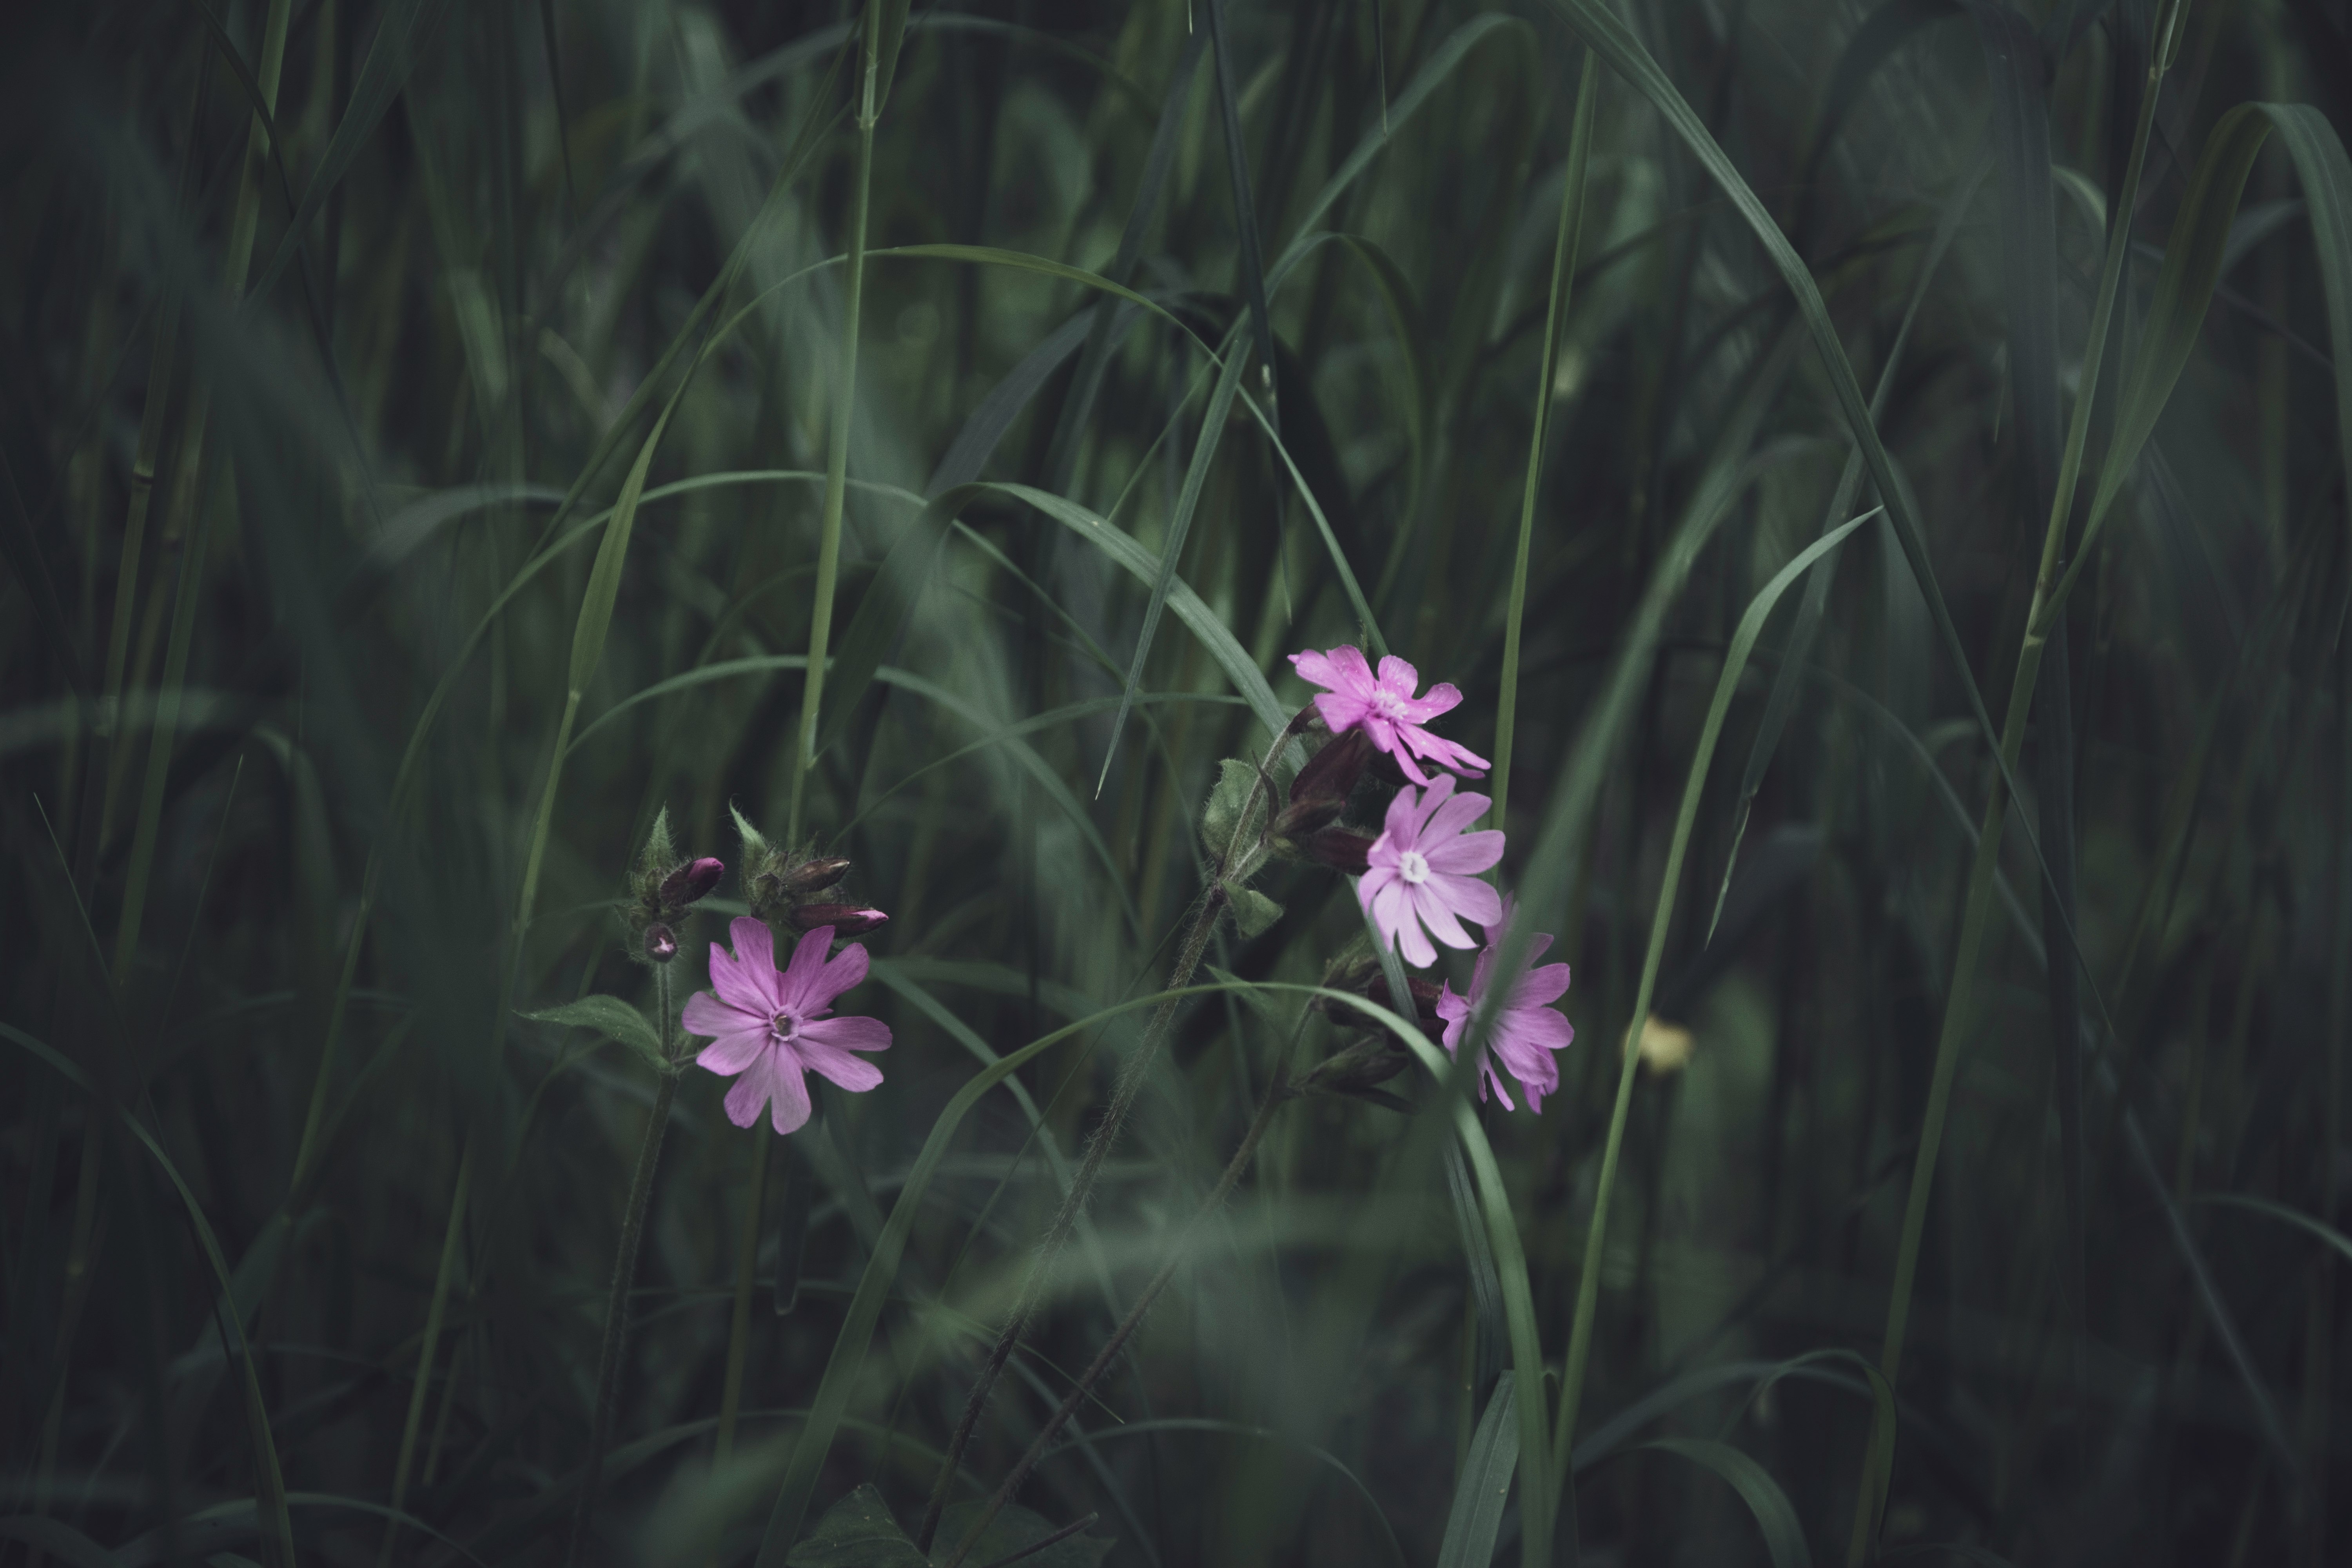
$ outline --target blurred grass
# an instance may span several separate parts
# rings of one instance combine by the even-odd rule
[[[513,1013],[655,990],[611,908],[660,807],[688,853],[740,860],[730,814],[855,861],[849,892],[892,913],[851,1009],[892,1025],[887,1075],[759,1163],[704,1072],[677,1082],[587,1559],[775,1562],[780,1492],[822,1511],[867,1481],[908,1526],[1213,864],[1196,825],[1223,757],[1256,757],[1307,693],[1281,656],[1356,640],[1464,690],[1443,732],[1503,762],[1504,879],[1576,970],[1561,1088],[1540,1116],[1457,1104],[1430,1050],[1377,1101],[1317,1094],[1283,1108],[1232,1200],[1189,1233],[1302,1017],[1310,1064],[1353,1036],[1301,997],[1361,931],[1337,878],[1285,863],[1255,881],[1280,918],[1218,934],[947,1500],[992,1493],[1174,1247],[1183,1266],[1021,1492],[1023,1531],[1100,1518],[1033,1562],[1204,1563],[1830,1561],[1928,1549],[2020,1563],[2332,1563],[2345,1540],[2344,1072],[2352,1016],[2352,730],[2346,701],[2352,396],[2352,18],[2329,0],[2183,7],[2133,201],[2117,201],[2168,5],[1602,2],[945,8],[881,12],[572,0],[229,0],[27,12],[0,33],[0,1554],[80,1562],[555,1559],[588,1456],[604,1289],[656,1079],[632,1054]],[[1616,1047],[1649,1011],[1692,1032],[1686,1066],[1620,1071]],[[740,1278],[742,1435],[714,1457]],[[741,891],[732,880],[683,938],[681,996]],[[1778,611],[1808,546],[1882,504]],[[866,50],[878,61],[868,169],[858,133]],[[2086,353],[2109,259],[2114,329]]]

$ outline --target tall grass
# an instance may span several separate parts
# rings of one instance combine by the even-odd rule
[[[28,1563],[1549,1563],[1697,1561],[2330,1563],[2346,1552],[2345,1072],[2352,1023],[2352,21],[2329,2],[1612,3],[801,8],[571,0],[216,0],[41,9],[0,37],[0,1552]],[[1324,820],[1380,832],[1391,783],[1314,806],[1326,740],[1286,654],[1351,644],[1463,693],[1432,729],[1483,755],[1517,921],[1485,962],[1568,961],[1575,1039],[1538,1113],[1479,1090],[1509,1026],[1486,992],[1443,1044],[1422,983],[1472,984],[1466,951],[1414,974],[1374,944]],[[892,1032],[870,1092],[824,1082],[790,1137],[732,1123],[677,1016],[736,919],[837,927],[870,907],[870,975],[836,1005]],[[729,865],[715,896],[679,903],[656,873],[703,855]]]

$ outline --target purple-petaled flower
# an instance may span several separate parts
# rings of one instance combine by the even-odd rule
[[[1570,966],[1564,963],[1531,967],[1554,940],[1549,933],[1535,933],[1517,975],[1495,1010],[1482,1070],[1481,1099],[1490,1084],[1507,1108],[1514,1108],[1503,1070],[1520,1084],[1529,1109],[1539,1112],[1541,1100],[1559,1087],[1559,1068],[1553,1053],[1571,1044],[1575,1031],[1566,1016],[1549,1005],[1565,994],[1570,983]],[[1446,1023],[1441,1038],[1448,1052],[1457,1051],[1474,1011],[1498,984],[1492,971],[1514,910],[1506,903],[1500,919],[1486,925],[1488,944],[1477,958],[1468,996],[1456,995],[1447,984],[1436,1004],[1437,1016]]]
[[[1383,939],[1396,942],[1406,963],[1426,967],[1437,959],[1430,938],[1459,950],[1474,945],[1455,917],[1491,925],[1503,916],[1499,894],[1475,875],[1496,865],[1503,853],[1505,836],[1500,830],[1463,831],[1492,804],[1486,795],[1454,794],[1455,779],[1443,774],[1427,790],[1402,789],[1390,805],[1383,832],[1368,851],[1368,869],[1358,885],[1359,897]]]
[[[1344,646],[1323,652],[1309,650],[1288,656],[1298,674],[1308,682],[1328,689],[1313,700],[1318,712],[1334,734],[1360,727],[1380,751],[1389,753],[1410,780],[1424,786],[1430,782],[1414,761],[1417,757],[1465,774],[1483,773],[1490,764],[1465,748],[1429,732],[1421,725],[1461,703],[1461,693],[1449,683],[1438,683],[1421,698],[1414,695],[1419,680],[1414,666],[1395,656],[1383,657],[1376,677],[1359,647]]]
[[[847,1091],[861,1092],[879,1085],[883,1075],[876,1065],[849,1053],[886,1050],[893,1041],[889,1027],[873,1017],[826,1017],[836,996],[866,978],[866,950],[854,943],[828,961],[834,931],[823,927],[802,937],[783,971],[774,967],[772,933],[762,921],[739,916],[730,927],[735,955],[712,943],[709,973],[716,993],[698,993],[687,1002],[681,1023],[691,1035],[716,1037],[697,1058],[698,1066],[739,1079],[725,1096],[725,1110],[736,1126],[751,1127],[764,1106],[772,1104],[771,1121],[778,1134],[790,1134],[807,1121],[812,1107],[803,1074],[813,1069]]]

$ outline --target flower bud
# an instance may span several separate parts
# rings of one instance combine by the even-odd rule
[[[656,894],[660,903],[667,908],[681,909],[696,903],[714,890],[724,873],[724,864],[715,858],[704,857],[681,866],[668,873],[659,885]]]
[[[1273,830],[1276,839],[1301,840],[1335,821],[1345,806],[1345,800],[1334,797],[1294,798],[1276,817]]]
[[[1368,836],[1337,827],[1327,827],[1306,840],[1307,853],[1318,862],[1347,874],[1360,876],[1369,869],[1368,854],[1375,840]]]
[[[841,937],[856,936],[872,931],[886,923],[889,918],[886,912],[875,908],[841,903],[837,904],[802,904],[792,910],[787,918],[797,930],[807,931],[829,926]]]
[[[807,859],[785,871],[779,879],[781,889],[786,895],[798,899],[822,891],[840,882],[852,868],[850,859],[836,857]]]
[[[1337,736],[1310,757],[1292,783],[1289,795],[1294,807],[1307,801],[1330,800],[1344,805],[1375,752],[1370,736],[1360,729],[1351,729]]]
[[[1364,1038],[1325,1059],[1304,1080],[1309,1089],[1343,1093],[1370,1088],[1391,1079],[1405,1069],[1410,1059],[1406,1052],[1381,1037]]]
[[[644,950],[647,958],[656,963],[667,963],[676,956],[678,947],[677,937],[670,927],[661,922],[648,926],[644,934]]]

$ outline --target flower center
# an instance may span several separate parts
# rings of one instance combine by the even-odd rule
[[[796,1037],[799,1021],[793,1013],[787,1011],[774,1014],[770,1021],[769,1031],[772,1041],[779,1044],[791,1041]]]
[[[1409,884],[1418,885],[1426,881],[1431,874],[1431,868],[1426,858],[1417,850],[1405,850],[1400,857],[1399,874]]]
[[[1394,691],[1383,686],[1375,688],[1369,700],[1369,705],[1375,715],[1394,721],[1404,721],[1407,717],[1405,707],[1407,700]]]

